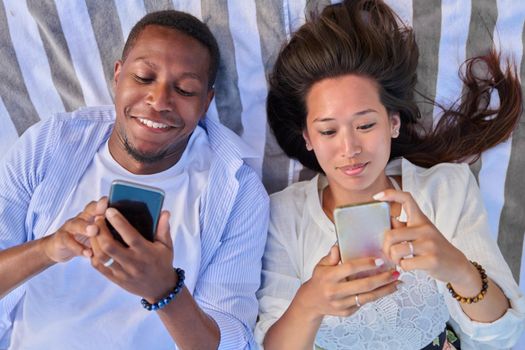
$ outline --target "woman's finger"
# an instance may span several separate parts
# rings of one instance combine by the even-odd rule
[[[353,275],[364,272],[370,272],[374,271],[383,266],[385,262],[382,258],[378,257],[367,257],[365,258],[359,258],[351,260],[334,267],[334,278],[338,281],[345,280]]]
[[[350,280],[345,281],[339,284],[335,289],[333,295],[334,299],[343,299],[348,297],[348,296],[360,293],[364,293],[372,291],[385,285],[393,282],[398,279],[400,274],[396,270],[390,269],[390,270],[376,274],[371,276]]]
[[[327,255],[322,258],[318,263],[319,266],[334,266],[340,263],[340,253],[338,244],[331,247],[331,248]]]
[[[421,241],[413,240],[408,240],[391,246],[389,251],[391,260],[398,266],[402,260],[411,259],[420,254],[420,247],[422,243]]]
[[[376,194],[372,197],[376,200],[392,202],[396,202],[401,204],[403,208],[407,215],[407,226],[420,225],[427,222],[428,220],[422,212],[410,193],[396,190],[392,189],[387,189],[382,192]]]
[[[399,283],[403,283],[396,280],[370,291],[360,293],[358,292],[347,296],[333,303],[334,311],[330,314],[334,316],[346,317],[354,313],[361,307],[366,304],[377,300],[385,296],[393,293],[397,290]]]

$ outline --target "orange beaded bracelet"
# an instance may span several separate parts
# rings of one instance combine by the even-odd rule
[[[487,293],[488,285],[488,280],[485,271],[481,265],[474,261],[469,261],[474,265],[478,271],[480,275],[482,282],[482,287],[480,292],[474,297],[464,297],[456,293],[450,283],[447,283],[446,287],[454,298],[461,303],[471,304],[472,303],[476,303],[484,298],[485,294]]]

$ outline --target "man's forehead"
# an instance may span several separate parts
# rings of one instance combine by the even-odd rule
[[[177,43],[184,46],[184,50],[178,50],[178,52],[182,54],[186,53],[191,54],[196,59],[196,53],[191,50],[204,51],[197,56],[202,57],[204,53],[205,57],[209,56],[209,50],[205,45],[195,38],[185,33],[174,28],[157,25],[147,25],[140,33],[129,50],[128,55],[135,51],[136,54],[143,56],[148,56],[149,46],[153,46],[160,41],[174,41],[168,45],[155,46],[155,51],[159,52],[168,52],[173,51],[173,45]],[[136,51],[141,51],[143,50],[147,51],[144,53],[137,53]]]
[[[151,59],[147,57],[143,56],[138,56],[140,57],[133,58],[132,62],[137,63],[145,64],[147,66],[151,69],[156,71],[162,68],[155,62]],[[202,77],[198,75],[198,74],[191,71],[187,71],[180,74],[183,76],[187,78],[191,78],[199,80],[206,77]]]

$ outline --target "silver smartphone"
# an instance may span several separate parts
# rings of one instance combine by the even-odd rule
[[[162,208],[164,197],[164,191],[158,188],[122,180],[114,180],[111,185],[108,202],[108,206],[116,208],[141,235],[149,241],[153,241]],[[119,234],[107,220],[106,222],[109,229],[115,239],[127,247],[127,245]]]
[[[377,257],[381,258],[385,261],[385,265],[390,265],[387,260],[382,251],[382,246],[384,238],[384,231],[391,229],[390,214],[390,208],[387,202],[383,202],[374,201],[372,202],[362,203],[334,208],[334,218],[341,259],[343,263],[351,259],[366,257]]]

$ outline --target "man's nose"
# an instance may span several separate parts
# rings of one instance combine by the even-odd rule
[[[172,88],[168,84],[160,83],[156,84],[152,85],[148,93],[147,99],[147,103],[157,111],[161,112],[162,111],[172,111]]]

